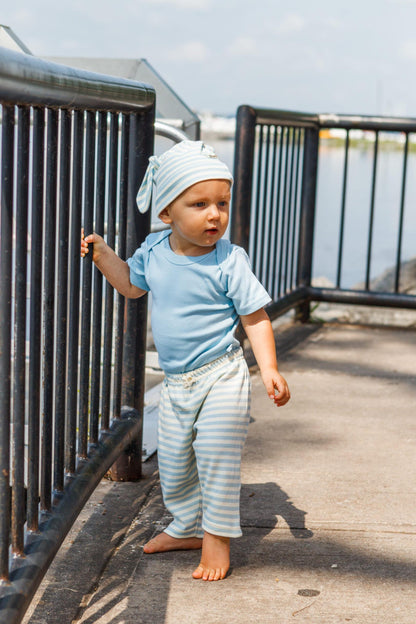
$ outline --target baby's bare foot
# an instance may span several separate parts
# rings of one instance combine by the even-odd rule
[[[230,564],[230,538],[215,535],[205,532],[203,540],[201,561],[199,565],[193,572],[193,578],[213,581],[224,579],[228,571]]]
[[[143,546],[143,550],[145,553],[150,554],[175,550],[183,550],[200,549],[202,546],[202,539],[194,537],[188,538],[176,538],[172,537],[166,533],[162,532]]]

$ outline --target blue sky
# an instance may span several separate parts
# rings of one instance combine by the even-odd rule
[[[304,111],[416,116],[416,0],[313,0],[294,0],[290,2],[278,0],[163,0],[73,0],[66,2],[51,0],[17,0],[0,10],[0,22],[11,27],[35,55],[129,58],[146,58],[192,109],[232,115],[240,103],[267,107]]]

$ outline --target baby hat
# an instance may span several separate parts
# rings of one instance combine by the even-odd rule
[[[149,209],[153,195],[154,204],[158,215],[174,200],[189,187],[198,182],[215,179],[227,180],[232,184],[233,178],[226,164],[219,160],[213,148],[200,141],[185,140],[175,145],[160,156],[151,156],[144,178],[137,195],[136,200],[139,211],[143,214]]]

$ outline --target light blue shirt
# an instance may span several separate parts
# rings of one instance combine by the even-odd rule
[[[240,345],[234,335],[240,316],[255,312],[269,303],[271,298],[252,272],[247,254],[243,249],[223,239],[217,242],[216,249],[205,255],[191,257],[175,254],[169,246],[169,230],[148,236],[142,245],[127,262],[130,268],[130,282],[140,288],[152,292],[152,332],[161,367],[166,373],[180,373],[189,371],[208,363]]]

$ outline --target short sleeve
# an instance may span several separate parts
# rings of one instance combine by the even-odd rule
[[[247,315],[257,311],[272,301],[269,295],[252,271],[250,261],[246,252],[240,247],[234,245],[232,251],[224,264],[224,270],[227,281],[227,296],[232,300],[236,310],[239,315]]]
[[[136,250],[133,256],[127,259],[127,263],[130,269],[130,280],[133,285],[143,290],[149,291],[150,289],[145,276],[145,271],[147,252],[147,245],[144,243],[141,247]]]

